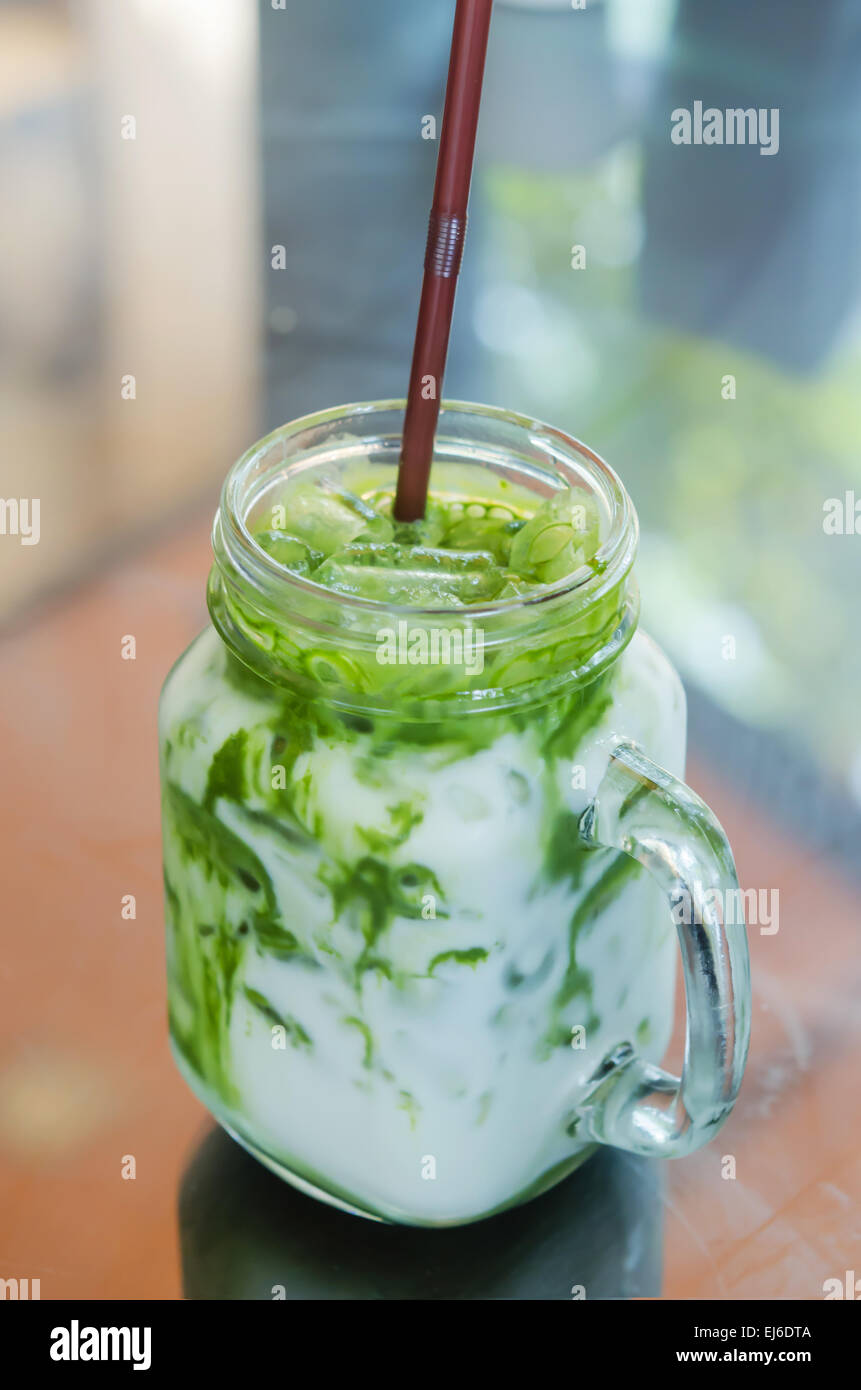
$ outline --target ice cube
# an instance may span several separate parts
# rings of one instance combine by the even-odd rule
[[[326,560],[314,575],[315,581],[337,591],[399,605],[422,606],[439,606],[475,603],[492,599],[503,585],[504,575],[491,553],[485,551],[449,552],[430,547],[389,544],[355,543],[346,546]]]
[[[287,492],[282,503],[286,518],[284,529],[291,535],[306,543],[310,550],[328,556],[347,544],[360,539],[377,542],[389,541],[393,534],[393,524],[362,499],[347,491],[325,483],[302,484]]]
[[[446,537],[446,546],[456,550],[486,550],[493,554],[500,564],[507,565],[514,537],[524,524],[513,519],[510,513],[503,517],[484,514],[479,517],[472,517],[468,512],[451,528]]]
[[[510,569],[523,578],[545,583],[551,583],[572,573],[588,562],[596,552],[600,538],[598,509],[593,499],[583,489],[563,489],[547,498],[514,537],[508,561]]]
[[[533,587],[529,581],[521,579],[514,575],[509,574],[504,576],[505,583],[495,597],[501,600],[519,597],[529,593]]]
[[[311,551],[305,543],[286,532],[274,529],[255,534],[255,540],[276,562],[292,572],[302,575],[308,575],[311,571],[324,557],[319,551]]]

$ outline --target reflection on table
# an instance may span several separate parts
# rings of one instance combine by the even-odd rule
[[[659,1163],[608,1150],[599,1152],[562,1184],[530,1203],[474,1225],[442,1230],[427,1230],[378,1224],[342,1213],[300,1194],[259,1165],[218,1128],[209,1133],[194,1153],[182,1179],[178,1200],[184,1297],[191,1300],[324,1299],[346,1300],[607,1299],[660,1296],[662,1264],[662,1175]]]

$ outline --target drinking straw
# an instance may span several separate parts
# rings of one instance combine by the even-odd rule
[[[404,424],[394,515],[400,521],[420,519],[424,514],[458,274],[462,256],[482,82],[493,0],[457,0],[434,190],[424,265],[424,272]]]

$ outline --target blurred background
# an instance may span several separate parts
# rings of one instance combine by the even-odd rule
[[[860,654],[850,634],[856,604],[859,536],[825,534],[823,504],[861,486],[861,186],[861,8],[842,1],[591,0],[581,11],[561,3],[499,5],[493,26],[470,233],[446,392],[535,414],[584,438],[621,472],[641,516],[644,619],[696,691],[695,728],[769,803],[853,867],[861,807]],[[168,527],[215,491],[231,461],[250,440],[287,419],[330,404],[404,394],[437,142],[422,137],[424,115],[440,115],[452,5],[298,0],[285,10],[265,0],[2,0],[0,174],[6,194],[0,245],[0,354],[4,497],[41,497],[40,545],[0,545],[0,612],[11,620],[155,527]],[[753,148],[672,145],[669,111],[703,105],[780,108],[780,151],[769,158]]]
[[[177,1176],[202,1113],[169,1068],[163,1021],[154,705],[167,668],[203,621],[209,523],[224,472],[246,444],[288,418],[341,402],[405,394],[437,146],[425,118],[441,116],[453,2],[433,0],[0,0],[0,496],[7,500],[0,543],[7,909],[0,1140],[19,1205],[0,1258],[72,1295],[174,1297],[179,1291],[175,1223]],[[664,1291],[802,1297],[851,1259],[845,1242],[861,1239],[858,1165],[845,1124],[845,1096],[857,1093],[861,791],[861,651],[856,629],[861,547],[861,329],[861,6],[854,0],[496,0],[470,221],[445,393],[539,416],[587,441],[621,473],[640,515],[643,622],[678,664],[690,697],[692,783],[711,801],[732,836],[744,886],[780,892],[781,934],[752,941],[758,1009],[753,1056],[731,1142],[751,1152],[743,1201],[710,1193],[706,1158],[673,1167]],[[779,149],[673,144],[671,112],[702,106],[780,109]],[[82,1198],[113,1214],[85,1267],[68,1253]],[[16,531],[8,501],[39,498],[39,543]],[[148,1152],[133,1200],[115,1188],[124,1151]],[[136,1272],[121,1253],[128,1238],[150,1252]],[[134,670],[118,656],[124,635],[138,639]],[[118,902],[136,893],[138,920],[121,923]]]

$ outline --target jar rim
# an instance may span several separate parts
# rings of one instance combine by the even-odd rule
[[[228,473],[213,528],[214,563],[207,600],[212,622],[235,657],[269,681],[306,690],[350,710],[405,708],[418,699],[425,718],[433,709],[490,708],[548,696],[570,684],[588,684],[616,660],[636,630],[639,604],[632,571],[638,534],[636,513],[620,479],[598,454],[564,432],[531,417],[495,407],[456,401],[442,401],[434,458],[447,495],[470,496],[470,466],[482,470],[484,486],[471,494],[517,509],[522,497],[546,498],[562,487],[581,488],[598,504],[606,534],[588,568],[532,592],[473,605],[413,606],[341,593],[285,569],[254,538],[254,524],[277,497],[281,478],[305,475],[337,480],[363,494],[379,469],[387,490],[393,483],[400,451],[405,401],[390,400],[338,406],[286,423],[249,448]],[[394,660],[399,667],[397,682],[381,676]]]
[[[285,456],[260,473],[260,465],[280,443],[348,419],[378,416],[386,412],[402,414],[406,406],[405,398],[345,404],[302,416],[283,424],[250,446],[230,469],[224,482],[211,538],[217,563],[224,558],[248,578],[259,594],[276,586],[285,594],[335,601],[343,611],[372,614],[391,613],[419,619],[445,616],[476,619],[542,611],[544,606],[571,595],[600,597],[609,583],[618,583],[620,575],[632,565],[638,538],[638,522],[634,506],[618,474],[603,458],[576,437],[533,417],[498,407],[447,398],[441,402],[439,440],[445,421],[464,417],[507,425],[524,432],[531,444],[541,446],[547,458],[559,465],[584,469],[591,483],[599,486],[609,513],[609,529],[594,555],[594,567],[568,575],[533,592],[465,607],[406,605],[337,592],[285,569],[257,542],[245,519],[250,509],[249,484],[281,472],[290,462]]]

